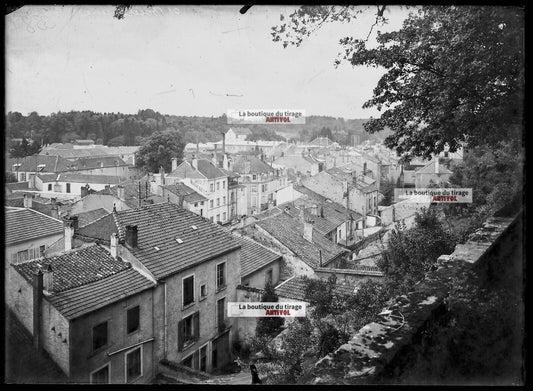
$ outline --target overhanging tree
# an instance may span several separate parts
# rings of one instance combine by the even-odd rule
[[[173,129],[169,129],[162,132],[155,131],[139,149],[136,155],[136,165],[146,169],[151,172],[158,172],[162,165],[166,173],[170,172],[172,165],[172,158],[177,158],[180,163],[183,158],[183,152],[185,145],[182,140],[182,136],[180,132]]]
[[[521,7],[467,6],[427,6],[414,8],[400,30],[386,33],[376,32],[377,47],[370,47],[367,42],[373,28],[384,23],[384,6],[377,6],[376,21],[366,38],[345,37],[339,40],[343,51],[335,61],[336,66],[346,60],[354,66],[382,67],[386,70],[374,90],[373,96],[363,107],[376,107],[379,111],[384,110],[380,118],[371,118],[364,126],[367,132],[374,133],[389,127],[394,133],[385,139],[385,145],[406,157],[421,156],[429,159],[433,153],[440,153],[446,146],[454,153],[463,143],[469,146],[485,145],[494,146],[503,140],[520,140],[522,129],[524,73],[524,13]],[[328,22],[351,22],[359,15],[373,8],[363,9],[351,6],[303,6],[289,16],[289,21],[273,28],[273,40],[282,43],[285,48],[290,44],[299,46],[304,38]]]

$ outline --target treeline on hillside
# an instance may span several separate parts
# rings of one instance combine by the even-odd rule
[[[91,139],[97,144],[112,146],[125,146],[142,145],[146,139],[156,131],[171,129],[179,130],[185,143],[208,142],[219,141],[222,133],[227,131],[232,126],[227,124],[226,114],[217,117],[181,116],[162,114],[151,109],[145,109],[133,114],[113,113],[99,113],[91,111],[81,111],[59,112],[48,115],[39,115],[36,111],[25,116],[18,112],[9,112],[6,116],[5,127],[8,147],[13,138],[31,139],[41,145],[56,143],[66,143],[76,139]],[[252,132],[248,139],[252,141],[261,139],[273,141],[277,140],[310,141],[321,135],[326,135],[341,144],[352,144],[352,135],[359,135],[359,142],[369,139],[382,140],[387,134],[371,135],[364,132],[363,125],[365,119],[345,120],[341,118],[322,116],[308,116],[305,125],[287,124],[265,125],[246,125]]]

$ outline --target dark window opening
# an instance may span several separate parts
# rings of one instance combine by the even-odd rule
[[[91,374],[91,383],[96,384],[109,384],[109,365],[106,365],[106,366],[95,372]]]
[[[135,350],[126,355],[127,378],[127,382],[134,380],[140,376],[141,376],[141,346]]]
[[[191,276],[183,280],[183,305],[185,306],[193,302],[194,302],[194,276]]]
[[[140,321],[140,308],[141,307],[137,306],[133,308],[132,308],[127,311],[127,330],[128,334],[136,331],[139,329]]]
[[[93,350],[96,350],[106,345],[107,345],[108,333],[107,326],[107,322],[104,322],[94,327],[93,328]]]
[[[225,279],[225,263],[222,263],[217,265],[216,275],[217,277],[217,290],[223,288],[225,285],[226,284]]]

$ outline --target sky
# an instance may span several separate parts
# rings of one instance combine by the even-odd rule
[[[271,27],[280,23],[280,13],[287,19],[297,6],[252,6],[245,15],[239,13],[240,6],[134,6],[121,21],[113,17],[114,6],[25,6],[5,17],[6,112],[17,111],[25,115],[35,111],[44,116],[57,111],[85,110],[134,114],[140,109],[150,108],[163,114],[191,116],[219,116],[231,109],[302,109],[309,115],[325,115],[347,118],[366,118],[380,115],[376,109],[362,109],[363,103],[372,97],[372,92],[384,70],[366,67],[353,67],[346,62],[336,69],[333,64],[340,49],[339,39],[347,36],[366,38],[374,19],[374,9],[349,24],[333,23],[325,25],[306,39],[300,47],[288,46],[285,50],[281,44],[272,41]],[[390,21],[378,30],[387,31],[399,28],[409,11],[399,7],[388,7],[384,14]]]

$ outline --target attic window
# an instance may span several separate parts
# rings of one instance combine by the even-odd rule
[[[198,229],[197,226],[193,225],[190,227],[194,230],[197,230]]]
[[[42,171],[45,167],[47,165],[43,164],[40,164],[37,166],[38,170],[38,171]]]
[[[177,238],[175,239],[178,244],[182,244],[183,242],[184,241],[179,238]]]
[[[160,251],[160,248],[156,246],[154,246],[154,248],[156,251]]]

